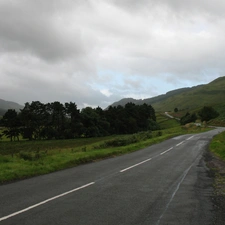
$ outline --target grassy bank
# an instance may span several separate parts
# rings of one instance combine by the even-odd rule
[[[210,151],[216,156],[213,156],[209,165],[209,166],[212,170],[214,173],[215,178],[214,181],[215,194],[219,200],[225,197],[225,132],[222,132],[214,137],[210,144]],[[224,204],[220,204],[223,206],[224,208]],[[221,203],[220,200],[219,203]]]
[[[201,132],[206,130],[206,128],[201,128],[193,126],[182,127],[178,127],[152,132],[142,132],[137,134],[129,135],[112,136],[108,137],[70,140],[50,141],[35,141],[31,142],[27,141],[15,142],[8,142],[0,141],[0,183],[8,181],[16,180],[38,175],[44,174],[78,165],[89,162],[127,153],[132,152],[181,134],[190,133]]]
[[[210,148],[211,152],[212,152],[217,156],[224,160],[225,160],[225,132],[223,132],[213,138],[212,142],[210,144]]]

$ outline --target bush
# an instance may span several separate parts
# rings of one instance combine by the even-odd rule
[[[19,158],[23,159],[27,161],[34,161],[39,159],[43,157],[47,152],[48,151],[44,152],[38,152],[40,151],[32,152],[26,152],[22,151],[20,152],[19,153]]]
[[[219,114],[214,108],[209,106],[206,106],[202,108],[198,113],[198,114],[201,118],[202,123],[204,121],[208,121],[215,118],[219,116]]]
[[[33,159],[33,154],[28,152],[19,152],[19,156],[20,158],[25,160],[28,161],[32,161]]]

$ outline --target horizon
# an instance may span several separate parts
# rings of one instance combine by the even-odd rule
[[[130,97],[128,97],[122,98],[113,102],[104,108],[102,109],[107,109],[109,106],[114,104],[115,103],[119,102],[124,99],[143,100],[141,101],[148,99],[149,99],[160,96],[161,95],[165,95],[170,92],[173,91],[186,88],[192,88],[197,86],[206,85],[212,82],[213,81],[225,76],[220,76],[213,80],[208,83],[204,84],[198,84],[193,86],[187,87],[183,87],[167,91],[167,92],[154,96],[150,97],[143,98],[141,99],[137,99]],[[38,100],[33,100],[27,103],[30,103],[34,101],[38,101],[44,104],[49,103],[56,102],[54,101],[58,102],[57,101],[63,104],[67,103],[65,102],[69,103],[70,101],[61,102],[57,100],[49,102],[42,102]],[[26,102],[24,104],[20,104],[20,103],[9,100],[7,100],[0,98],[0,100],[7,101],[5,102],[10,102],[18,104],[21,106],[24,106]],[[91,106],[90,107],[95,108],[99,107],[102,108],[102,107],[98,105],[94,107]],[[89,107],[89,106],[87,106],[83,107],[83,108],[87,107]],[[82,109],[77,106],[80,110]],[[76,105],[76,102],[72,102],[75,103]]]

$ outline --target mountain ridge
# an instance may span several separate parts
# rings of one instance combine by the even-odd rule
[[[139,105],[144,103],[152,105],[156,111],[173,111],[174,108],[190,110],[201,107],[207,105],[211,105],[218,104],[222,103],[223,99],[225,99],[225,77],[223,76],[214,80],[207,84],[201,84],[196,86],[190,87],[186,87],[173,90],[170,91],[165,94],[160,95],[150,98],[139,100],[134,99],[130,98],[121,99],[120,101],[115,102],[111,105],[112,107],[120,105],[125,106],[126,103],[131,102]]]
[[[0,100],[0,115],[4,115],[5,112],[9,109],[16,109],[14,110],[18,111],[24,107],[24,106],[21,105],[17,103],[12,101],[8,101],[1,99]]]

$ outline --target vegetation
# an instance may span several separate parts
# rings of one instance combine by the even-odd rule
[[[204,106],[198,113],[200,117],[202,122],[204,121],[208,121],[215,118],[219,116],[219,113],[212,107],[208,106]]]
[[[155,111],[151,105],[144,104],[142,105],[136,105],[132,103],[127,103],[124,107],[120,106],[114,107],[110,107],[106,110],[103,110],[99,107],[92,109],[91,107],[87,107],[81,110],[78,110],[76,104],[71,102],[63,104],[59,102],[56,102],[44,104],[38,101],[30,103],[26,103],[24,107],[19,114],[14,110],[10,109],[6,112],[1,120],[1,125],[5,127],[3,134],[11,140],[19,140],[20,134],[24,139],[33,140],[69,139],[81,137],[98,137],[117,134],[130,134],[142,131],[157,130],[159,126],[156,121]]]
[[[210,150],[216,155],[222,159],[225,160],[225,132],[223,132],[215,136],[210,144]]]
[[[181,125],[184,125],[188,123],[195,122],[197,119],[197,117],[195,113],[190,114],[188,111],[185,116],[181,117],[180,121]]]
[[[221,103],[223,104],[217,104],[213,106],[215,109],[219,114],[219,116],[214,119],[212,119],[209,123],[210,125],[219,126],[225,126],[225,103]]]
[[[209,123],[211,125],[221,125],[221,126],[225,125],[225,105],[221,104],[217,104],[219,105],[215,105],[215,108],[211,106],[206,106],[192,110],[190,112],[185,110],[179,111],[179,110],[175,112],[175,110],[169,114],[175,118],[180,118],[180,121],[181,125],[184,125],[188,123],[205,122]],[[215,109],[219,109],[218,111]],[[220,113],[217,112],[219,111]],[[224,120],[224,124],[223,122]]]
[[[225,166],[225,132],[219,134],[214,137],[210,144],[210,150],[218,157],[213,157],[211,162],[210,162],[209,166],[213,171],[215,176],[214,183],[215,190],[215,194],[221,199],[222,196],[225,196]],[[221,160],[222,158],[222,162]]]
[[[205,131],[206,129],[190,125],[183,127],[179,126],[159,131],[149,131],[128,135],[120,135],[104,137],[88,138],[82,138],[70,140],[43,140],[12,142],[1,142],[0,159],[0,182],[4,182],[19,179],[25,178],[37,175],[49,173],[58,170],[105,158],[123,154],[141,149],[150,145],[181,134]]]
[[[172,119],[168,117],[163,113],[156,113],[157,122],[160,127],[161,130],[172,128],[177,127],[181,126],[180,125],[179,121],[176,119]]]

